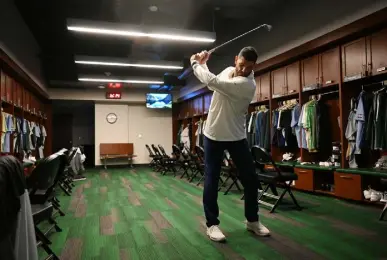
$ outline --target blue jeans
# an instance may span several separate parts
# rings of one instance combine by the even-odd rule
[[[251,152],[246,139],[238,141],[232,141],[228,142],[216,141],[204,137],[205,165],[205,178],[203,198],[203,202],[207,225],[209,227],[213,225],[219,225],[219,209],[217,201],[218,197],[218,187],[222,162],[224,158],[224,150],[228,151],[238,171],[240,180],[244,188],[245,200],[245,216],[248,222],[253,222],[258,221],[258,181]]]

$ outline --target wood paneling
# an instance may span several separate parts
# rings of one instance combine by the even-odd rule
[[[310,56],[310,53],[314,52],[318,52],[318,50],[330,45],[334,44],[338,45],[340,43],[347,41],[347,39],[353,38],[355,35],[361,33],[366,34],[366,29],[370,30],[371,29],[376,28],[387,23],[387,7],[381,10],[367,16],[352,23],[337,29],[333,31],[292,49],[260,63],[255,67],[255,71],[259,73],[275,68],[276,66],[280,66],[290,60],[294,59],[305,58],[302,56]]]

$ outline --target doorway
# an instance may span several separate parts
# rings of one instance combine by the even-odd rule
[[[86,157],[84,164],[85,167],[95,167],[95,161],[94,159],[95,155],[95,106],[93,101],[58,100],[53,100],[52,104],[53,110],[53,147],[55,152],[62,148],[67,148],[83,146]]]

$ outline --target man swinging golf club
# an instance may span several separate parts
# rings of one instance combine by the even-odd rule
[[[242,183],[244,187],[245,199],[245,216],[247,220],[246,229],[260,236],[268,236],[271,232],[259,221],[258,212],[258,186],[253,159],[246,139],[246,135],[244,125],[246,112],[255,92],[256,86],[253,75],[253,69],[258,57],[256,50],[252,47],[245,47],[240,51],[239,55],[235,57],[235,67],[229,67],[224,70],[217,76],[210,72],[206,64],[210,55],[207,51],[192,55],[191,60],[192,69],[197,78],[211,90],[213,90],[213,94],[204,132],[205,170],[205,180],[203,198],[203,202],[206,219],[207,230],[207,234],[211,240],[220,242],[226,240],[225,236],[219,228],[219,209],[217,201],[218,195],[218,186],[222,162],[224,158],[224,150],[228,151],[238,171]]]

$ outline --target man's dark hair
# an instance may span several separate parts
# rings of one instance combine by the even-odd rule
[[[256,51],[254,47],[248,46],[249,47],[245,47],[239,52],[238,57],[244,57],[247,61],[256,62],[258,57],[257,51]]]

